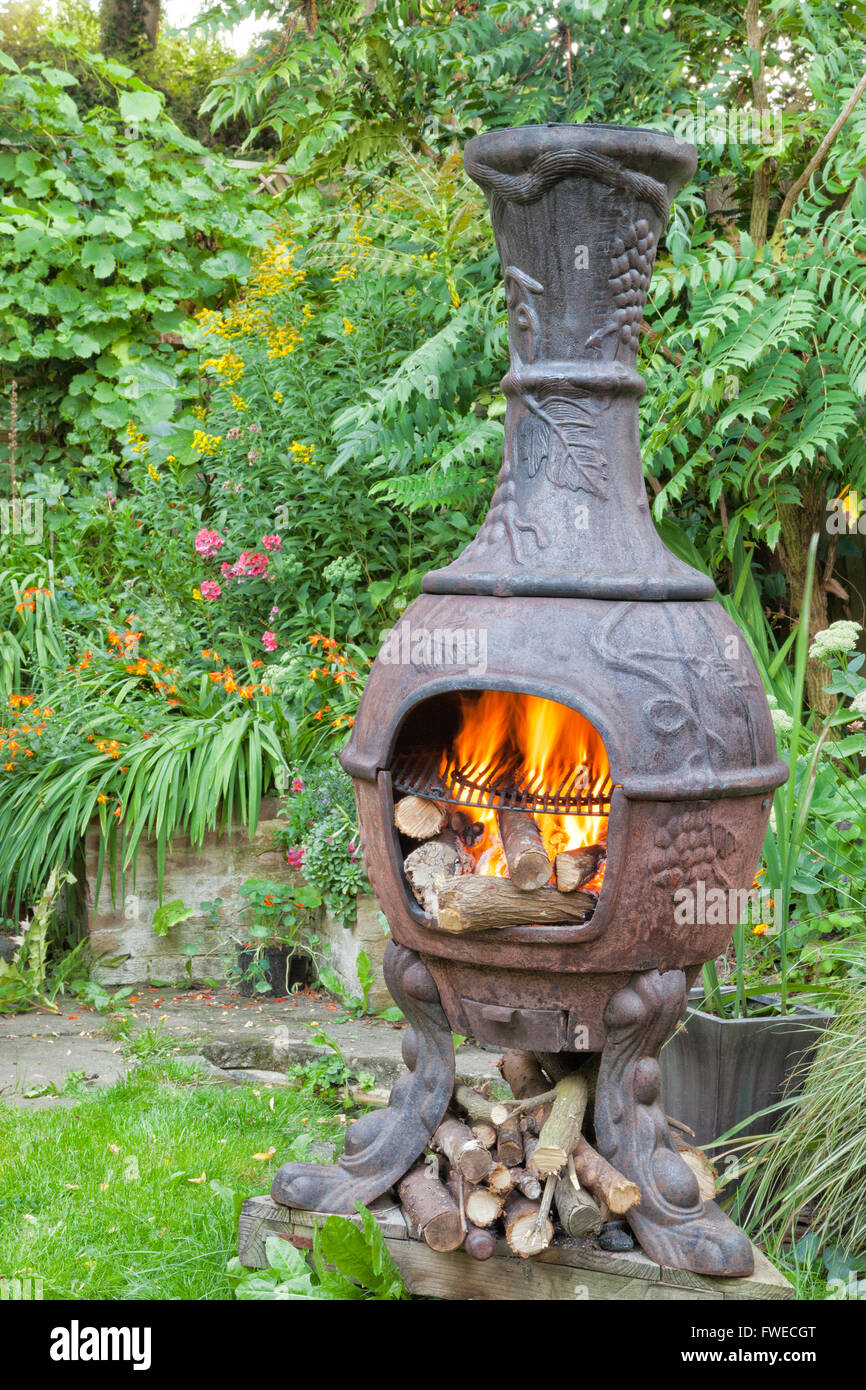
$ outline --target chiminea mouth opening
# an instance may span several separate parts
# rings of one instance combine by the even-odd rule
[[[445,905],[467,903],[468,922],[454,930],[482,929],[482,925],[573,925],[590,921],[602,887],[606,865],[608,822],[614,788],[606,748],[596,728],[576,709],[532,693],[484,688],[450,691],[423,700],[410,711],[397,737],[390,768],[395,807],[395,826],[408,897],[447,930]],[[450,866],[449,850],[454,860],[445,889],[433,892],[430,881],[441,860]]]

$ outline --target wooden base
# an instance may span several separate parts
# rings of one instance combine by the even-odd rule
[[[571,1238],[558,1233],[552,1245],[535,1257],[523,1260],[512,1253],[503,1239],[497,1240],[493,1256],[481,1262],[461,1250],[439,1255],[411,1236],[402,1212],[387,1196],[371,1204],[390,1252],[411,1294],[456,1301],[593,1300],[793,1300],[795,1290],[755,1246],[753,1275],[743,1278],[708,1277],[659,1266],[638,1250],[625,1254],[605,1253],[591,1238]],[[238,1249],[241,1264],[253,1268],[266,1268],[265,1239],[280,1234],[300,1248],[311,1248],[313,1226],[326,1214],[280,1206],[265,1195],[244,1201],[239,1222]],[[358,1225],[359,1217],[348,1217]]]

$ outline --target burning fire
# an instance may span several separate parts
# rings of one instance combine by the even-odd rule
[[[584,769],[583,790],[586,796],[599,796],[607,783],[609,796],[609,764],[602,740],[591,724],[574,710],[550,700],[526,694],[489,690],[479,696],[462,698],[462,721],[449,757],[443,758],[442,773],[450,761],[463,769],[471,779],[482,779],[489,771],[515,756],[519,759],[514,777],[526,776],[529,791],[554,792]],[[568,815],[536,813],[536,819],[551,862],[558,852],[604,842],[607,832],[607,815]],[[485,833],[470,849],[476,860],[476,872],[490,876],[508,877],[507,867],[497,828],[495,811],[472,807],[469,813],[485,826]],[[597,875],[585,885],[585,890],[599,890],[604,872],[603,863]]]

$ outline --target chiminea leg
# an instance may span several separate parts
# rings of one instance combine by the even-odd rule
[[[410,1021],[401,1049],[408,1071],[393,1087],[388,1108],[362,1116],[347,1131],[343,1156],[335,1166],[295,1162],[284,1164],[274,1177],[271,1194],[275,1202],[301,1209],[339,1213],[354,1213],[356,1201],[366,1205],[398,1181],[415,1162],[443,1118],[452,1094],[455,1078],[455,1060],[450,1026],[445,1016],[434,980],[417,954],[391,940],[385,951],[384,972],[391,994]]]
[[[676,1150],[659,1098],[661,1081],[657,1055],[685,1008],[685,979],[682,971],[652,971],[637,974],[609,1000],[605,1013],[607,1039],[602,1054],[595,1101],[595,1130],[598,1151],[641,1188],[641,1201],[626,1216],[644,1252],[660,1264],[706,1275],[747,1276],[753,1272],[753,1256],[749,1240],[713,1202],[702,1203],[696,1178]]]

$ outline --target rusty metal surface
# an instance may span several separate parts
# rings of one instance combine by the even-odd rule
[[[640,1188],[640,1203],[629,1210],[626,1217],[645,1253],[662,1265],[714,1276],[743,1277],[753,1273],[754,1261],[750,1241],[714,1203],[701,1200],[696,1176],[685,1163],[671,1135],[661,1100],[661,1075],[657,1055],[686,1008],[686,980],[680,971],[637,974],[611,998],[604,1013],[608,1039],[602,1054],[595,1096],[594,1124],[598,1151]]]
[[[712,597],[712,581],[671,555],[660,541],[646,506],[637,435],[637,402],[646,387],[635,366],[639,326],[659,239],[667,221],[670,198],[696,169],[694,147],[653,132],[617,127],[553,125],[491,132],[470,140],[465,149],[465,169],[486,193],[505,282],[509,319],[510,368],[502,384],[507,400],[503,462],[491,508],[477,535],[454,564],[425,576],[426,592],[686,600]]]
[[[351,739],[340,758],[350,775],[374,781],[380,769],[390,766],[403,723],[421,701],[450,691],[492,688],[535,694],[575,708],[596,728],[607,750],[612,780],[634,798],[723,797],[774,789],[786,776],[786,766],[777,759],[775,733],[759,675],[745,639],[719,603],[607,603],[595,600],[508,599],[423,595],[406,610],[402,620],[416,632],[459,631],[485,634],[486,669],[383,661],[381,653],[370,671]]]
[[[396,942],[424,970],[450,1027],[488,1042],[542,1052],[601,1052],[596,1127],[600,1149],[641,1186],[643,1200],[632,1224],[645,1250],[663,1263],[721,1275],[748,1272],[749,1244],[716,1208],[700,1204],[691,1173],[679,1159],[658,1100],[658,1054],[703,963],[724,950],[737,916],[683,916],[682,898],[749,891],[770,813],[770,792],[786,778],[763,689],[746,641],[714,596],[714,584],[664,548],[649,514],[638,445],[637,402],[645,386],[634,368],[642,311],[671,196],[695,170],[695,150],[670,136],[626,128],[553,125],[495,132],[469,141],[465,167],[487,194],[507,290],[510,366],[502,385],[507,399],[503,461],[492,505],[475,539],[452,564],[425,577],[422,594],[399,621],[410,641],[384,646],[371,671],[342,764],[354,780],[365,865]],[[605,742],[612,784],[605,875],[593,917],[581,925],[514,927],[458,936],[441,932],[410,895],[394,820],[394,791],[429,773],[424,751],[446,747],[446,696],[485,689],[521,692],[557,701],[583,714]],[[374,1155],[390,1174],[418,1152],[419,1070],[404,1095],[397,1090],[380,1138],[361,1132],[358,1185],[333,1178],[329,1200],[346,1202],[352,1190],[372,1195]],[[430,1115],[440,1110],[444,1073],[441,1058],[426,1069]],[[284,1171],[279,1200],[295,1200],[312,1176]],[[314,1205],[328,1207],[319,1182]],[[436,641],[443,633],[473,642]],[[404,1119],[412,1141],[399,1139]]]

